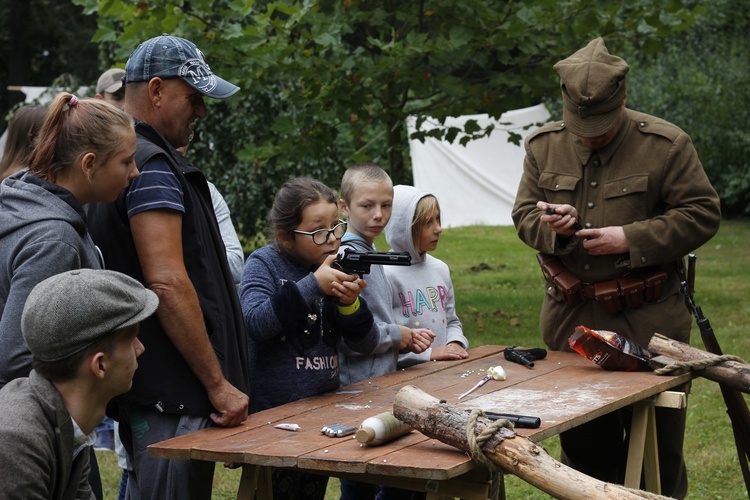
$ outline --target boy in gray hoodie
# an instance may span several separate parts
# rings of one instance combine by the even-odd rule
[[[368,304],[379,329],[387,333],[372,354],[362,354],[351,350],[343,343],[339,349],[340,379],[342,385],[347,385],[395,371],[400,349],[420,353],[429,347],[434,336],[429,330],[399,325],[393,319],[391,303],[392,299],[391,285],[385,277],[383,266],[372,266],[370,273],[365,276],[367,287],[361,292]],[[360,252],[375,252],[374,241],[382,232],[390,219],[393,201],[393,187],[390,177],[383,169],[373,163],[360,163],[348,169],[342,179],[340,206],[343,216],[348,218],[347,232],[342,239],[340,254],[346,247]]]
[[[429,348],[435,335],[428,330],[396,324],[392,314],[392,297],[391,286],[385,276],[382,266],[374,265],[365,277],[368,286],[359,294],[365,298],[378,328],[383,333],[381,342],[371,354],[363,354],[349,349],[343,341],[338,344],[341,386],[347,385],[396,371],[400,350],[419,353]],[[345,173],[342,180],[340,207],[343,216],[348,218],[347,232],[342,239],[340,254],[346,247],[360,252],[375,252],[374,240],[381,234],[390,219],[393,201],[393,187],[391,179],[383,169],[373,163],[362,163],[349,168]],[[377,492],[377,485],[341,479],[341,500],[373,498]]]

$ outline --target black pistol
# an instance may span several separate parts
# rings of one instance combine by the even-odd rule
[[[525,349],[521,349],[515,346],[510,346],[505,349],[504,354],[505,359],[520,364],[522,364],[530,368],[534,368],[534,361],[545,358],[547,354],[546,350],[541,348]]]
[[[359,252],[350,248],[346,248],[337,258],[331,266],[348,274],[357,274],[360,278],[369,273],[372,265],[386,265],[411,266],[411,257],[409,252],[374,252],[376,251]]]

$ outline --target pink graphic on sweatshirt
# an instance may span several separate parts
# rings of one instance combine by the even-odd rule
[[[424,316],[430,311],[434,313],[440,311],[444,311],[448,295],[448,290],[442,285],[437,287],[428,287],[423,290],[418,288],[413,294],[410,290],[406,295],[399,293],[402,309],[402,313],[404,317],[415,316]]]

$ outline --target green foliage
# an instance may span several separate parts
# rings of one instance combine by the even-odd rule
[[[277,187],[287,178],[305,173],[336,187],[345,167],[359,161],[373,161],[389,169],[395,183],[409,183],[405,121],[409,115],[432,116],[441,124],[446,117],[485,112],[497,118],[505,111],[537,103],[546,96],[558,93],[552,65],[597,35],[628,40],[644,51],[656,51],[662,36],[692,25],[697,11],[672,0],[634,0],[624,5],[596,0],[488,2],[484,0],[439,0],[417,1],[383,0],[294,0],[263,1],[241,0],[140,0],[136,3],[107,0],[72,0],[98,16],[98,30],[94,38],[114,60],[123,63],[140,41],[165,32],[193,40],[204,52],[213,69],[223,77],[240,85],[244,91],[224,105],[211,106],[210,113],[220,116],[203,121],[200,140],[211,145],[207,149],[194,146],[190,154],[226,196],[232,213],[246,235],[256,233]],[[471,121],[465,129],[450,128],[417,132],[413,138],[423,140],[427,135],[465,142],[489,133]]]
[[[712,3],[711,13],[700,18],[691,30],[677,33],[663,39],[665,51],[654,55],[645,55],[631,48],[627,59],[631,64],[628,93],[628,106],[665,118],[683,128],[691,137],[699,153],[705,169],[722,200],[722,211],[727,216],[750,215],[750,131],[746,128],[750,120],[750,66],[748,62],[750,39],[747,35],[750,24],[750,4],[742,0],[718,0]]]
[[[0,115],[4,115],[9,110],[24,99],[24,93],[9,90],[8,86],[49,86],[56,78],[75,82],[75,86],[94,84],[101,71],[98,61],[98,46],[89,41],[96,28],[97,18],[80,14],[82,9],[68,1],[33,0],[19,1],[0,0],[0,48]],[[4,131],[6,124],[0,119],[0,132]]]

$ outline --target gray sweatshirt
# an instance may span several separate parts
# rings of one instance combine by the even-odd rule
[[[391,284],[393,293],[392,310],[396,323],[405,325],[411,328],[427,328],[437,335],[431,346],[442,346],[455,341],[468,350],[469,343],[462,331],[461,323],[455,312],[455,296],[448,266],[442,261],[426,253],[418,254],[412,238],[411,226],[419,199],[431,194],[411,186],[397,185],[394,189],[394,200],[391,218],[385,229],[386,239],[393,251],[400,252],[408,251],[413,259],[410,267],[385,266],[384,272]],[[431,360],[432,347],[420,354],[407,353],[399,355],[398,368],[405,367]]]
[[[399,327],[395,323],[392,313],[392,289],[382,269],[387,266],[372,265],[370,273],[364,276],[368,286],[359,295],[366,300],[375,321],[377,328],[380,332],[379,342],[372,354],[365,354],[355,351],[347,346],[343,341],[339,343],[340,382],[342,386],[390,373],[396,370],[398,357],[398,347],[402,339]],[[368,243],[354,234],[346,233],[343,238],[339,253],[348,247],[360,252],[375,251]]]
[[[26,298],[34,286],[48,277],[73,269],[102,267],[98,251],[88,233],[83,209],[71,193],[58,185],[47,182],[24,170],[5,179],[0,186],[0,388],[15,378],[28,376],[31,370],[31,354],[22,336],[20,322]]]

